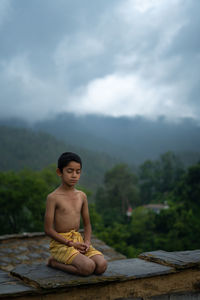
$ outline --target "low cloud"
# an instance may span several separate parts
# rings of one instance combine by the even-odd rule
[[[41,119],[60,112],[69,111],[78,114],[96,113],[117,116],[125,115],[130,116],[140,115],[153,120],[161,115],[172,121],[183,117],[200,118],[199,97],[200,90],[199,86],[200,74],[199,70],[200,54],[200,44],[198,36],[200,24],[199,15],[200,3],[194,0],[170,0],[166,1],[152,0],[117,0],[109,2],[103,1],[98,4],[98,8],[89,1],[79,2],[79,6],[60,0],[56,2],[46,0],[30,2],[23,0],[19,2],[1,0],[0,8],[0,33],[2,44],[0,52],[0,86],[1,90],[0,117],[15,116],[33,120]]]
[[[99,114],[105,114],[115,116],[143,116],[149,119],[155,119],[160,116],[165,116],[169,121],[177,118],[188,117],[197,118],[195,111],[189,107],[187,103],[184,104],[174,101],[173,97],[176,93],[173,86],[161,86],[157,87],[152,84],[151,81],[145,80],[132,74],[128,75],[122,74],[114,74],[92,81],[86,88],[80,89],[70,102],[64,109],[73,112],[80,114],[92,113]]]

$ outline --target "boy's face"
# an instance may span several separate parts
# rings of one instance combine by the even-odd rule
[[[80,178],[81,172],[81,168],[80,163],[74,162],[76,161],[71,161],[67,166],[63,168],[63,172],[62,172],[58,169],[57,168],[57,173],[62,179],[63,183],[67,184],[69,186],[73,186],[77,183]]]

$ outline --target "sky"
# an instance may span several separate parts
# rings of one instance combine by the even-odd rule
[[[200,0],[103,0],[99,1],[83,0],[0,0],[0,118],[15,117],[33,121],[51,117],[58,113],[71,112],[78,115],[91,114],[101,114],[111,116],[141,116],[154,120],[163,115],[167,120],[176,121],[186,117],[200,121],[200,40],[199,36],[200,28]]]

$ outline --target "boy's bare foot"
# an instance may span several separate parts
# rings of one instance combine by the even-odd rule
[[[49,267],[54,267],[54,265],[55,259],[52,257],[51,256],[48,260],[47,265]]]
[[[51,257],[48,259],[47,266],[50,267],[58,269],[65,271],[67,271],[69,273],[75,274],[79,274],[79,272],[78,272],[76,267],[71,265],[67,265],[59,262],[52,257]]]

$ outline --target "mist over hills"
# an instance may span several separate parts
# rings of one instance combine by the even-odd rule
[[[64,142],[63,142],[48,134],[43,132],[36,132],[29,128],[17,128],[0,125],[0,139],[1,143],[0,152],[0,171],[5,171],[12,170],[17,171],[25,168],[29,168],[35,170],[39,170],[52,164],[55,164],[55,170],[57,161],[60,154],[66,151],[71,151],[79,153],[83,161],[83,170],[80,183],[90,189],[95,191],[96,186],[102,183],[105,172],[119,162],[108,155],[104,153],[94,152],[77,146],[73,146]]]
[[[22,120],[1,120],[0,122],[11,126],[24,127],[28,127],[36,132],[40,131],[45,132],[68,144],[93,151],[106,153],[111,157],[127,162],[127,163],[137,165],[148,159],[156,159],[162,154],[168,151],[172,151],[179,155],[186,165],[194,163],[200,159],[200,127],[198,123],[191,119],[183,119],[176,123],[167,121],[162,117],[154,121],[139,117],[132,118],[126,117],[111,117],[99,115],[91,115],[79,116],[69,113],[64,113],[48,119],[30,124]]]
[[[187,160],[192,162],[192,155],[195,159],[200,158],[200,127],[198,123],[191,119],[183,119],[179,122],[175,123],[171,123],[162,118],[153,121],[140,117],[135,118],[121,117],[116,118],[112,117],[94,115],[78,116],[67,113],[55,116],[55,118],[35,123],[33,126],[35,130],[41,130],[49,133],[65,141],[74,145],[79,146],[95,151],[102,151],[119,158],[129,163],[137,165],[148,159],[157,159],[163,152],[172,151],[182,156],[183,160]]]

